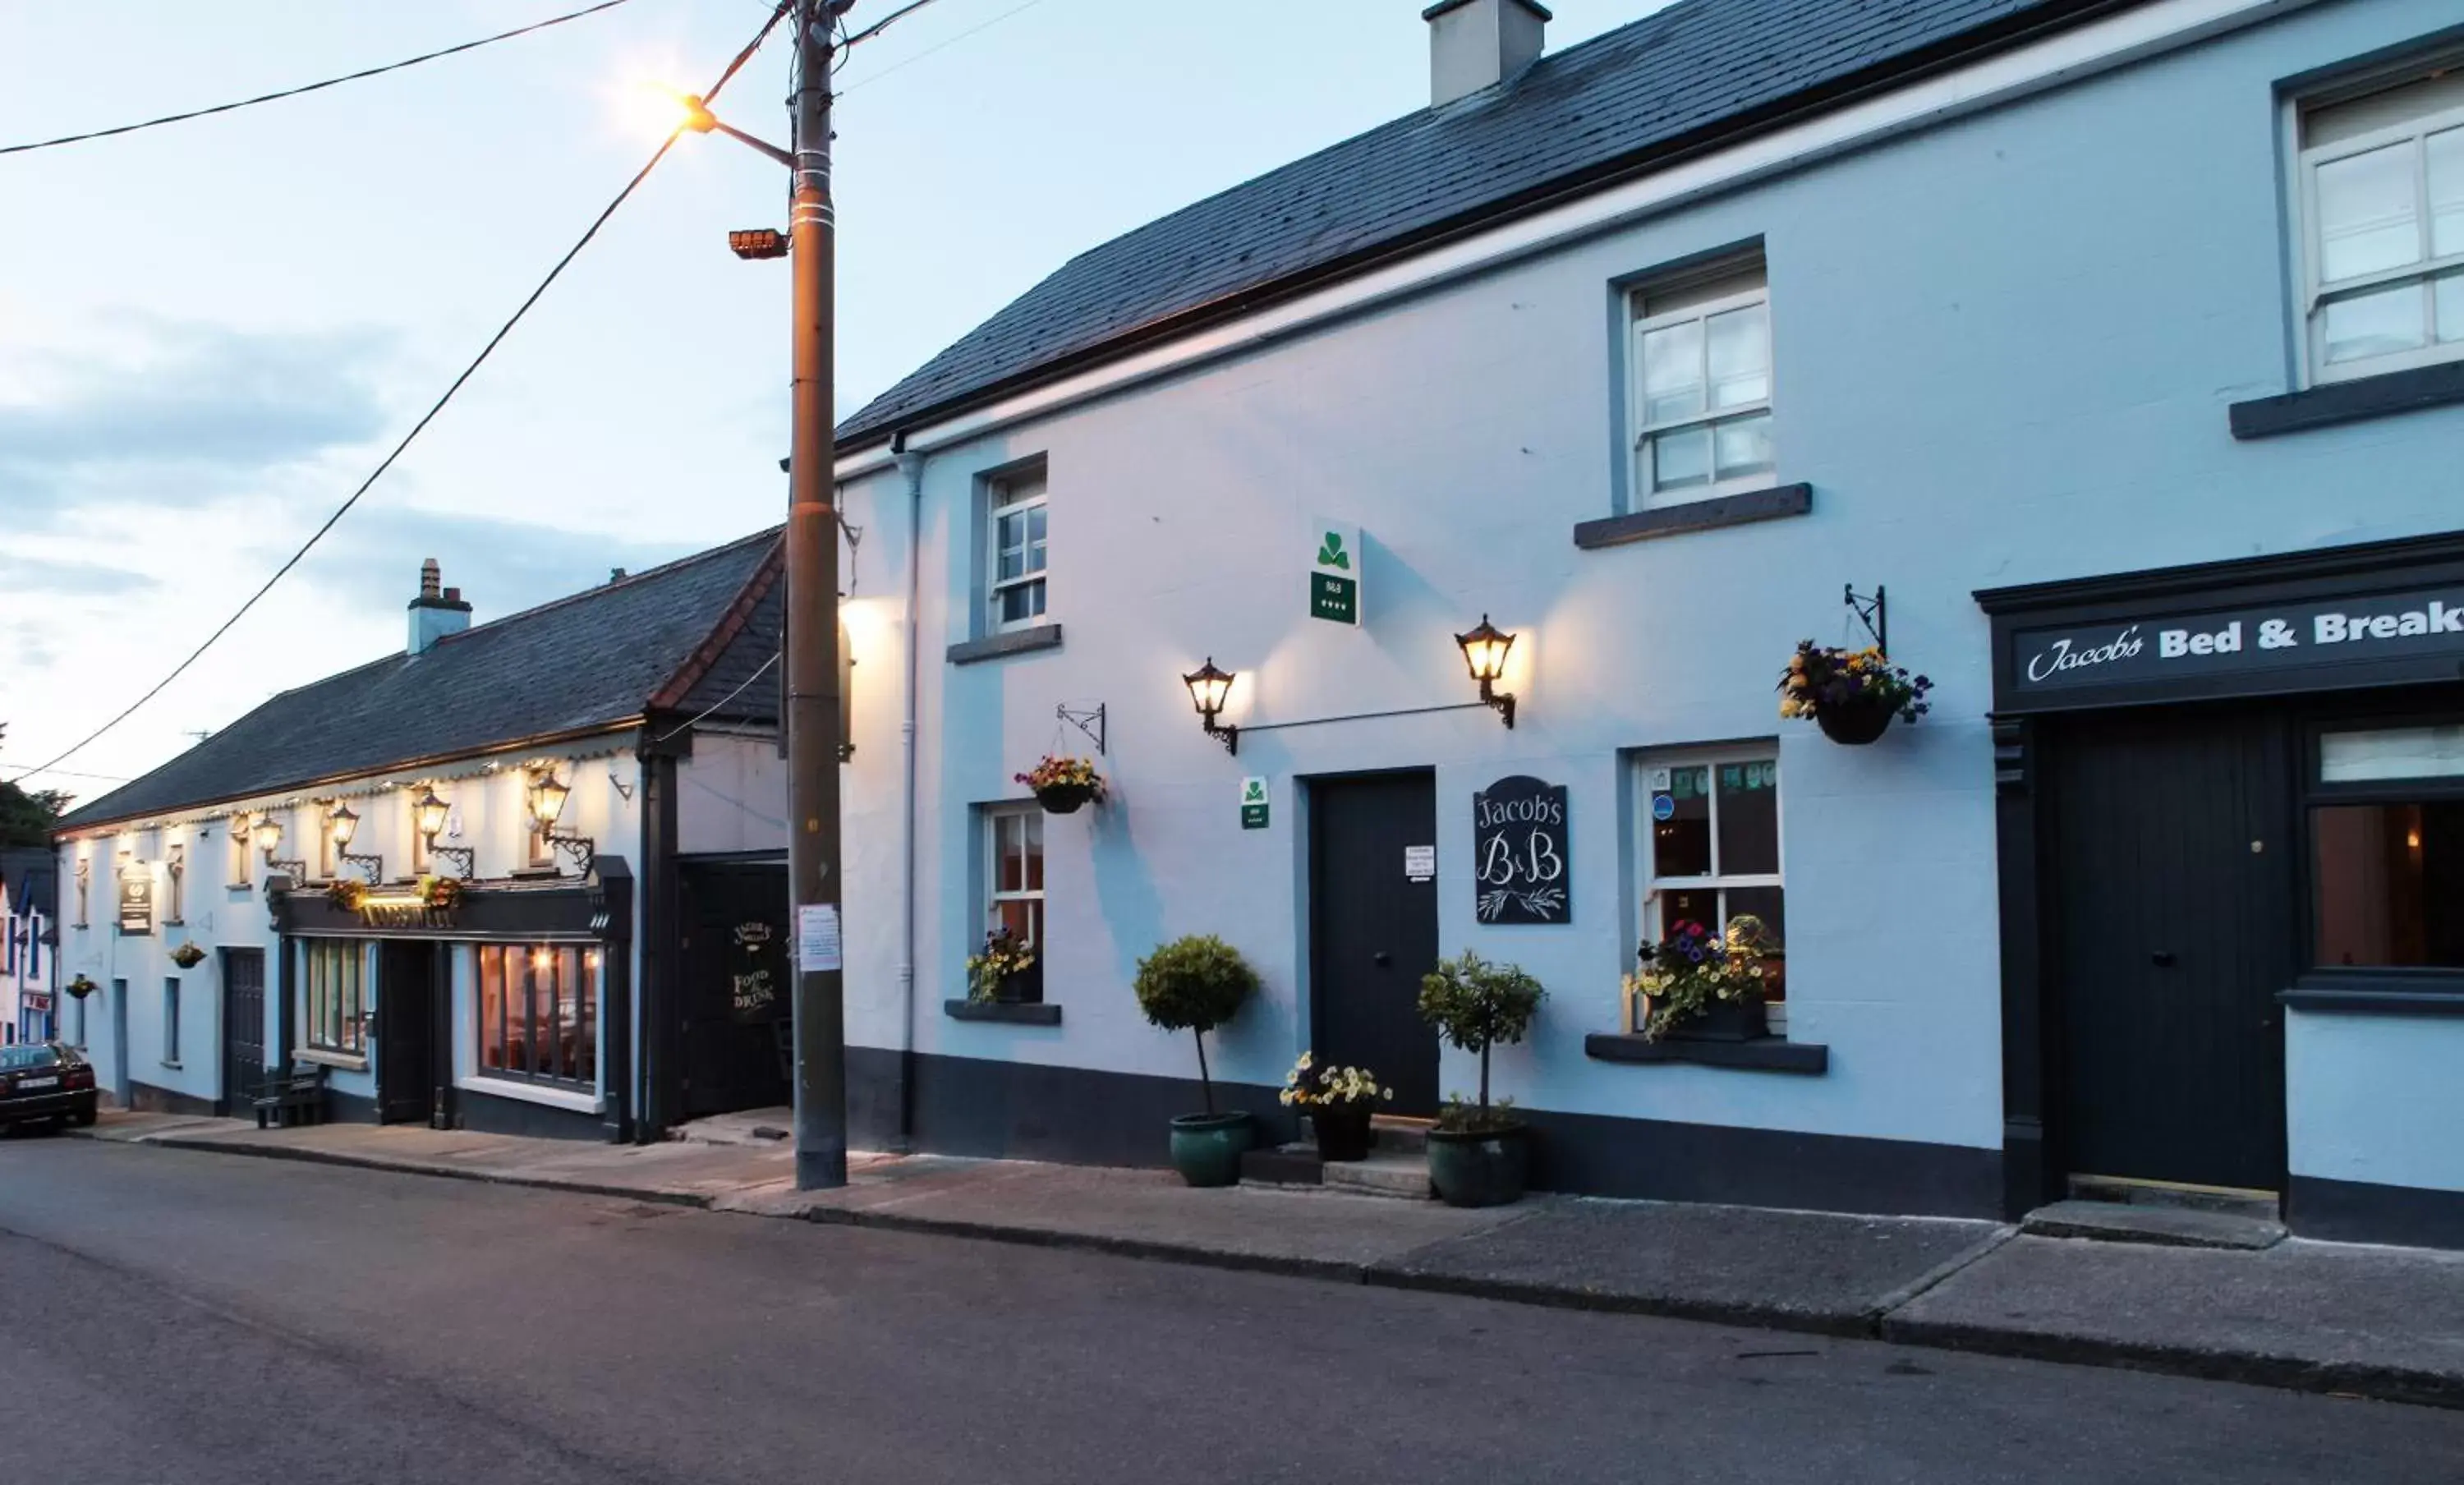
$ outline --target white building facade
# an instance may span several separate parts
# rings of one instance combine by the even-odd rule
[[[1551,992],[1529,1039],[1496,1055],[1497,1083],[1535,1125],[1535,1180],[1557,1189],[1861,1210],[1995,1214],[2098,1177],[2271,1191],[2306,1230],[2464,1244],[2464,1162],[2426,1132],[2464,1112],[2445,1063],[2464,1049],[2464,948],[2423,923],[2457,859],[2457,674],[2464,521],[2464,148],[2452,13],[2425,0],[2033,7],[2029,16],[1919,17],[1866,56],[1671,119],[1657,101],[1715,59],[1719,0],[1695,0],[1518,72],[1518,0],[1481,0],[1508,40],[1469,92],[1441,27],[1437,106],[1089,253],[846,426],[839,470],[847,519],[868,532],[847,626],[862,668],[847,797],[847,1016],[857,1139],[960,1152],[1159,1164],[1166,1118],[1198,1107],[1189,1041],[1147,1027],[1129,989],[1138,958],[1182,933],[1221,934],[1260,968],[1265,991],[1219,1039],[1214,1075],[1265,1119],[1296,1053],[1370,1061],[1418,1113],[1476,1075],[1411,1015],[1419,971],[1463,948],[1529,969]],[[1785,942],[1784,1031],[1708,1050],[1639,1039],[1619,979],[1675,918],[1748,914]],[[1856,747],[1777,716],[1775,684],[1799,639],[1867,644],[1886,626],[1890,656],[1933,680],[1931,715]],[[968,1006],[964,964],[996,921],[1032,922],[1045,971],[1041,1006]],[[1078,814],[1043,816],[1014,777],[1048,751],[1093,758],[1111,797]],[[2105,649],[2136,622],[2152,668],[2048,692],[2028,671],[2052,647]],[[1579,150],[1567,112],[1630,135],[1451,206],[1428,204],[1489,158]],[[1511,721],[1479,697],[1456,639],[1485,618],[1510,634]],[[2387,647],[2359,668],[2330,664],[2303,602],[2341,604]],[[1554,831],[1492,846],[1483,798],[1563,811]],[[1211,734],[1182,679],[1207,660],[1238,676]],[[1356,624],[1321,611],[1325,576],[1353,577]],[[2167,813],[2221,770],[2237,800]],[[1845,20],[1809,6],[1781,53]],[[2139,863],[2112,894],[2088,890],[2098,863]],[[2215,901],[2265,894],[2219,939]],[[2280,613],[2304,647],[2257,648]]]

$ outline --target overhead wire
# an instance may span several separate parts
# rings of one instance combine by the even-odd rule
[[[45,763],[11,775],[11,783],[54,768],[112,730],[174,682],[262,600],[361,499],[431,423],[671,148],[679,133],[672,131],[444,391],[360,485],[255,591],[165,676],[115,716]],[[700,96],[712,100],[755,55],[792,6],[792,0],[781,0],[756,36],[728,64],[715,82]]]
[[[1024,2],[882,69],[837,91],[839,97],[856,91],[1040,5],[1045,0],[1024,0]],[[933,0],[919,0],[849,39],[848,45],[870,38],[895,21]]]
[[[590,6],[511,30],[379,66],[247,99],[104,128],[0,147],[0,155],[14,154],[89,142],[190,121],[289,99],[351,82],[370,78],[533,33],[613,9],[630,0],[602,0]]]

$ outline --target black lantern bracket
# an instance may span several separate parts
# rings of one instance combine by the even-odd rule
[[[475,848],[442,846],[435,844],[431,836],[428,844],[428,853],[431,857],[444,859],[454,864],[461,879],[468,880],[473,877],[475,871]]]
[[[1107,753],[1107,706],[1099,702],[1090,709],[1075,708],[1065,702],[1056,706],[1056,719],[1076,728],[1093,742],[1098,757]]]
[[[1874,641],[1875,647],[1883,655],[1888,655],[1886,587],[1878,584],[1871,596],[1859,595],[1850,584],[1843,587],[1843,602],[1856,621],[1863,627]]]
[[[338,861],[345,866],[360,866],[364,872],[366,880],[373,885],[384,880],[384,859],[382,853],[363,854],[341,851],[337,853]]]
[[[588,876],[595,867],[595,839],[585,835],[561,833],[551,828],[546,832],[546,838],[555,851],[571,857],[580,875]]]

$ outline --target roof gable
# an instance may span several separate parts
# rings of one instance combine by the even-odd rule
[[[838,432],[845,446],[878,441],[899,428],[1200,324],[1565,192],[1633,174],[1672,154],[2060,22],[2114,8],[2098,0],[1683,0],[1663,11],[1538,61],[1516,78],[1439,107],[1422,109],[1155,221],[1079,255],[855,413]]]
[[[299,787],[314,782],[547,737],[613,726],[644,714],[653,697],[687,666],[757,576],[775,565],[776,528],[440,639],[422,654],[398,654],[277,696],[160,767],[63,817],[64,830]]]

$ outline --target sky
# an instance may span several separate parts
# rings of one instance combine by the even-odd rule
[[[663,131],[653,84],[699,91],[762,23],[768,0],[631,0],[611,11],[407,71],[237,113],[0,161],[0,779],[52,757],[144,692],[242,602],[367,475],[656,146]],[[177,683],[56,770],[23,780],[94,799],[280,692],[399,650],[421,559],[434,556],[483,622],[772,524],[785,499],[787,265],[732,258],[728,229],[783,224],[784,172],[721,137],[687,137],[403,458],[295,571]],[[1177,208],[1427,103],[1424,0],[937,0],[846,58],[836,117],[839,411],[848,413],[1077,254]],[[0,146],[221,102],[376,65],[580,8],[582,0],[0,0]],[[731,123],[783,142],[787,46],[775,38],[716,104]],[[1657,10],[1659,0],[1552,0],[1551,52]],[[891,0],[862,0],[850,23],[889,14]]]

